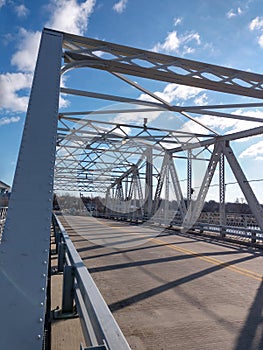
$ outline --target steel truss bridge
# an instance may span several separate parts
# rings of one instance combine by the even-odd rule
[[[185,232],[194,229],[216,231],[223,238],[228,234],[241,235],[254,244],[263,242],[263,210],[231,146],[231,142],[244,138],[260,136],[263,132],[262,119],[246,115],[248,108],[263,108],[263,75],[180,58],[47,29],[44,28],[38,56],[9,207],[1,244],[1,312],[5,315],[4,330],[13,329],[17,337],[10,339],[7,330],[0,339],[1,348],[41,349],[45,314],[50,229],[53,193],[81,192],[83,196],[92,194],[100,196],[103,209],[100,215],[127,220],[158,222],[166,225],[175,225]],[[221,94],[223,102],[226,94],[242,96],[244,102],[236,104],[200,105],[187,106],[170,104],[161,94],[150,91],[149,80],[153,85],[169,83],[197,88],[207,92]],[[225,172],[226,163],[231,171],[244,196],[252,214],[249,223],[230,226],[225,207],[226,187]],[[201,115],[238,120],[248,122],[249,128],[243,131],[221,135],[199,121],[196,117]],[[213,180],[218,186],[219,211],[216,220],[204,219],[203,207]],[[59,98],[69,96],[80,103],[81,109],[68,112],[59,111]],[[79,78],[64,80],[70,70],[88,78],[85,86],[76,87]],[[166,129],[151,122],[155,117],[171,119],[171,129]],[[107,78],[114,80],[117,93],[104,91],[108,90]],[[101,91],[93,91],[92,86],[97,73]],[[188,120],[201,131],[196,133],[185,127]],[[23,316],[23,324],[12,317],[5,316],[15,313]],[[198,189],[193,191],[196,176],[200,177]],[[130,91],[132,96],[137,91],[141,93],[140,98],[127,96]],[[202,163],[202,172],[198,172],[194,166]],[[126,118],[137,122],[125,123]],[[60,81],[66,81],[66,86],[61,86]],[[255,122],[255,128],[250,128],[251,122]]]

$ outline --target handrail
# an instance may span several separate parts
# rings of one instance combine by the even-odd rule
[[[246,243],[258,245],[262,246],[263,242],[263,231],[259,227],[253,215],[249,214],[233,213],[227,213],[225,219],[226,222],[223,226],[219,221],[219,213],[210,213],[202,212],[197,222],[193,226],[190,231],[195,229],[195,232],[204,232],[217,234],[220,239],[225,239],[229,238],[238,242],[244,239]],[[150,224],[162,225],[169,228],[176,227],[179,231],[184,229],[181,216],[173,212],[173,218],[168,216],[168,220],[163,213],[163,215],[155,215],[149,218],[143,218],[135,214],[134,216],[126,214],[114,212],[109,212],[105,214],[99,214],[99,216],[108,219],[118,220],[133,221],[142,223],[146,221]],[[209,218],[209,220],[205,218],[206,214]]]
[[[131,350],[129,345],[117,323],[107,305],[95,283],[83,262],[66,231],[56,215],[54,214],[53,219],[53,223],[56,241],[59,246],[59,254],[64,254],[64,256],[58,256],[59,262],[63,261],[65,265],[64,268],[63,299],[62,304],[62,311],[68,312],[67,305],[73,305],[73,301],[70,301],[72,291],[65,282],[66,276],[74,276],[73,281],[73,293],[77,308],[77,312],[80,317],[84,338],[89,349],[98,348],[108,350]],[[68,290],[70,295],[65,295]],[[63,311],[63,303],[65,309]],[[69,273],[66,272],[70,269]]]

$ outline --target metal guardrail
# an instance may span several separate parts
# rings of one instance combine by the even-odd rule
[[[58,271],[63,273],[63,286],[62,309],[56,312],[54,318],[76,317],[76,313],[80,318],[82,329],[87,348],[84,348],[81,344],[81,349],[114,350],[131,350],[129,345],[112,314],[95,283],[92,278],[63,226],[55,214],[53,217],[53,224],[55,236],[55,240],[58,254]],[[76,309],[74,306],[74,300],[76,304]]]
[[[228,213],[226,215],[226,225],[219,225],[219,213],[201,213],[200,217],[196,223],[191,227],[190,231],[194,230],[195,231],[212,233],[223,239],[228,238],[245,241],[254,244],[256,243],[262,245],[263,243],[263,233],[258,226],[254,217],[250,214]],[[131,216],[120,213],[109,213],[98,216],[115,220],[133,221],[140,223],[145,221],[151,224],[162,225],[165,227],[175,227],[180,230],[184,230],[180,215],[170,215],[170,213],[161,215],[155,215],[149,219],[138,216]]]
[[[216,235],[222,239],[227,238],[235,239],[240,242],[241,240],[249,243],[256,244],[254,243],[263,244],[263,233],[253,219],[251,215],[242,214],[242,220],[240,220],[240,214],[229,214],[229,217],[233,219],[231,220],[227,217],[227,225],[221,225],[215,220],[210,219],[210,220],[205,219],[203,213],[202,213],[199,219],[193,226],[190,231],[208,232],[212,233]],[[176,217],[167,225],[170,227],[176,227],[179,229],[184,231],[182,224],[182,222],[179,217],[177,219]],[[164,218],[160,217],[154,217],[154,223],[166,225]],[[234,215],[237,215],[236,220],[234,219]],[[215,215],[211,215],[212,218]]]

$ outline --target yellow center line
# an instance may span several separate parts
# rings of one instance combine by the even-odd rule
[[[198,253],[191,250],[180,247],[178,247],[172,244],[170,244],[166,242],[156,238],[153,238],[152,241],[159,244],[164,245],[169,248],[186,254],[192,255],[196,257],[201,260],[208,262],[214,265],[220,266],[224,266],[224,267],[233,271],[251,278],[262,282],[263,276],[255,272],[242,268],[233,265],[229,262],[224,262],[217,259],[216,258],[208,257],[203,256],[202,253]]]
[[[168,243],[157,238],[155,238],[147,237],[141,233],[139,234],[145,237],[145,238],[158,244],[162,245],[179,252],[197,257],[199,259],[210,263],[214,265],[225,267],[225,268],[235,272],[251,278],[258,281],[262,281],[263,280],[263,276],[262,275],[252,271],[242,268],[238,267],[234,265],[233,266],[231,262],[224,262],[212,257],[207,257],[202,255],[202,253],[198,253],[191,250],[176,246],[174,244]],[[100,221],[99,223],[104,226],[111,228],[117,229],[123,232],[127,232],[127,228],[122,228],[118,226],[111,226],[107,224]],[[129,232],[128,230],[128,233],[134,234],[134,232]]]

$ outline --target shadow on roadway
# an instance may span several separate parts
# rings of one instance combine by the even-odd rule
[[[172,281],[151,289],[144,292],[139,293],[135,295],[121,300],[116,302],[109,305],[110,311],[114,312],[146,299],[154,296],[176,287],[194,280],[223,269],[231,265],[238,264],[238,263],[250,260],[255,258],[252,256],[248,256],[250,257],[245,257],[234,260],[230,262],[220,264],[209,268],[178,279],[179,280]],[[234,349],[237,350],[238,348]]]
[[[249,311],[247,318],[238,338],[235,346],[234,350],[263,350],[263,330],[262,332],[263,326],[263,282],[262,282],[258,289],[254,300]]]

